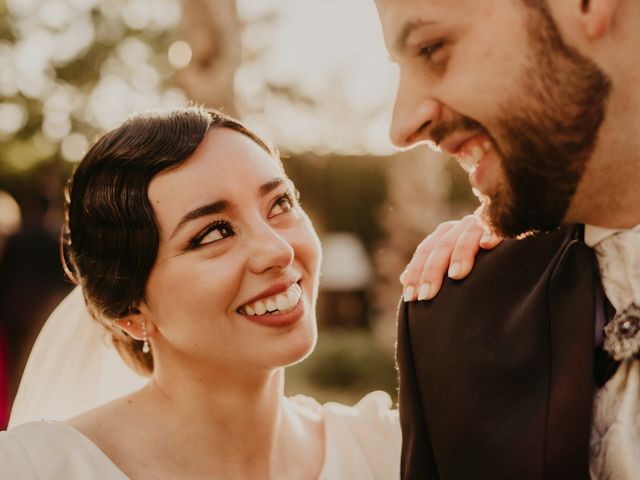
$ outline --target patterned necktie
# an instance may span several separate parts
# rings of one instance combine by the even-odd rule
[[[615,233],[605,238],[595,245],[595,249],[598,259],[603,287],[607,297],[617,312],[613,319],[606,325],[604,331],[605,335],[604,348],[615,360],[620,361],[630,359],[640,351],[640,225],[633,229]]]

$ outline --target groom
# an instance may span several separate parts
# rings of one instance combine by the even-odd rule
[[[397,359],[400,373],[400,411],[403,430],[402,478],[580,479],[585,478],[638,478],[640,471],[640,215],[640,1],[627,0],[376,0],[389,52],[401,71],[391,131],[393,142],[403,149],[428,141],[455,157],[469,173],[470,182],[482,202],[484,216],[497,232],[510,237],[537,231],[523,240],[506,241],[494,252],[481,255],[467,280],[445,282],[441,294],[430,302],[406,302],[400,310]]]

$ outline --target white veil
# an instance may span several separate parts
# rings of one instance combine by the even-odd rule
[[[112,346],[105,331],[90,316],[86,308],[80,286],[75,288],[61,303],[47,320],[34,345],[28,360],[10,416],[9,428],[34,420],[64,420],[142,387],[148,380],[131,370]]]

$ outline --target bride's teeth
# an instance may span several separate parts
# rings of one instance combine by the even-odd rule
[[[251,305],[246,305],[240,309],[246,314],[252,316],[259,315],[263,315],[267,313],[284,312],[291,310],[297,305],[302,295],[302,290],[300,286],[296,284],[292,284],[285,292],[278,294],[274,297],[269,298],[256,301]]]
[[[487,152],[491,149],[492,145],[490,141],[486,140],[483,145],[483,148],[485,152]]]
[[[263,315],[267,310],[267,308],[263,302],[259,300],[260,301],[255,302],[254,306],[255,312],[255,314],[259,315]]]
[[[271,298],[267,298],[265,302],[267,312],[268,311],[272,311],[276,310],[276,305],[275,301]]]
[[[287,296],[288,305],[292,307],[296,304],[300,296],[295,293],[294,289],[290,289],[287,291],[286,298]]]
[[[289,303],[287,299],[288,298],[281,294],[278,294],[275,300],[275,304],[277,308],[277,309],[282,311],[288,309],[289,307]]]

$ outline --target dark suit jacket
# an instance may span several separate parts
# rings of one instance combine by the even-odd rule
[[[516,241],[506,241],[493,251],[481,253],[471,274],[463,281],[446,280],[439,295],[433,301],[402,304],[399,312],[397,358],[400,380],[399,402],[403,436],[401,476],[406,479],[588,479],[589,445],[593,388],[594,307],[599,282],[594,253],[581,240],[580,226]]]

